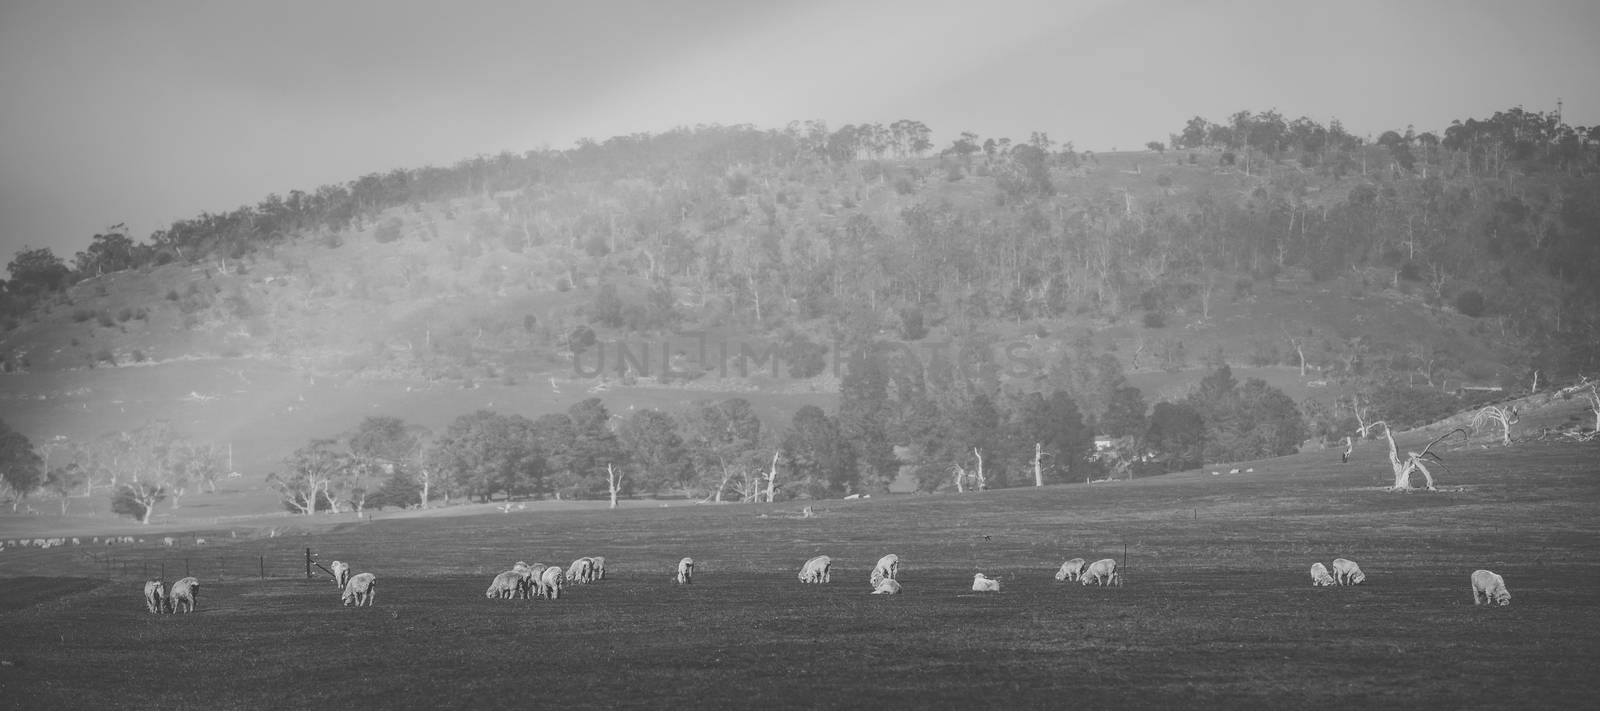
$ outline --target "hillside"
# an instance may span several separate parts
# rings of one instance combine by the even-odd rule
[[[1258,379],[1294,402],[1310,446],[1348,434],[1359,414],[1422,423],[1473,403],[1453,395],[1464,385],[1507,393],[1571,378],[1593,363],[1593,288],[1583,281],[1595,251],[1581,239],[1595,205],[1579,196],[1595,177],[1566,158],[1481,156],[1476,144],[1328,143],[1189,141],[1185,150],[1089,154],[1038,136],[1013,148],[964,138],[933,159],[850,125],[832,133],[808,123],[807,133],[705,128],[380,175],[177,223],[138,246],[122,234],[98,235],[73,272],[13,269],[7,304],[26,304],[0,339],[7,424],[36,442],[85,440],[164,419],[189,436],[233,447],[232,468],[257,481],[308,439],[343,436],[368,415],[396,416],[439,433],[458,416],[483,408],[535,419],[597,396],[618,417],[654,407],[682,415],[705,401],[744,397],[766,423],[764,440],[739,453],[754,468],[804,404],[831,411],[869,476],[821,476],[810,496],[884,485],[896,477],[888,445],[910,443],[927,476],[976,445],[1003,446],[970,416],[1015,420],[1026,392],[1067,391],[1092,433],[1113,433],[1113,395],[1126,383],[1142,394],[1142,405],[1183,400],[1201,379],[1226,364],[1239,382]],[[852,354],[868,343],[900,353],[879,406],[839,401]],[[1431,403],[1399,412],[1363,411],[1386,393]],[[1018,475],[1020,453],[990,464]],[[933,431],[920,419],[930,407],[946,419]]]

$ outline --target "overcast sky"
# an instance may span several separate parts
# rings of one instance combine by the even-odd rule
[[[1085,150],[1132,149],[1178,131],[1194,114],[1218,121],[1241,109],[1341,120],[1352,133],[1374,136],[1388,129],[1442,130],[1453,118],[1482,117],[1513,106],[1551,112],[1561,97],[1569,125],[1600,124],[1600,1],[1409,0],[1405,2],[1246,0],[1119,2],[1060,0],[487,0],[478,2],[398,0],[145,1],[0,0],[0,260],[26,246],[49,247],[68,261],[96,233],[122,221],[138,240],[178,219],[255,204],[268,194],[347,181],[375,171],[449,164],[477,154],[572,146],[573,141],[706,123],[780,128],[792,120],[823,119],[831,125],[920,119],[943,146],[961,131],[1023,140],[1035,129]]]

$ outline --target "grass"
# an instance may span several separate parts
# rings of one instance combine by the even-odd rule
[[[984,707],[1253,708],[1382,706],[1391,708],[1574,707],[1600,696],[1592,661],[1600,657],[1600,525],[1591,513],[1600,496],[1593,446],[1558,445],[1456,452],[1441,493],[1391,494],[1375,488],[1384,464],[1374,447],[1343,467],[1328,452],[1257,463],[1253,474],[1184,473],[1150,480],[952,495],[816,502],[817,518],[798,518],[799,504],[540,511],[381,520],[278,538],[214,536],[203,555],[251,562],[205,572],[198,614],[153,617],[142,610],[140,572],[107,576],[82,549],[9,550],[0,555],[0,662],[0,706],[19,708],[309,707],[330,704],[407,708],[497,706],[535,697],[577,707]],[[609,579],[571,589],[558,601],[488,601],[481,594],[494,574],[517,560],[564,562],[580,555],[606,555]],[[330,582],[293,577],[293,563],[305,546],[378,576],[376,607],[343,608]],[[1119,589],[1054,582],[1061,559],[1122,559],[1127,583]],[[1341,556],[1360,561],[1369,578],[1362,587],[1312,588],[1306,568]],[[1467,578],[1478,567],[1503,574],[1514,597],[1511,607],[1474,607]],[[870,596],[866,576],[879,555],[899,553],[904,595]],[[835,558],[831,585],[800,585],[794,576],[801,562],[822,552]],[[201,553],[145,546],[95,550],[148,564]],[[697,559],[695,585],[678,587],[670,577],[683,554]],[[1003,580],[998,595],[969,592],[974,571]],[[278,577],[256,580],[255,555],[271,555]]]

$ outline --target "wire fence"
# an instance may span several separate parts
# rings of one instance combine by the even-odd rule
[[[309,548],[274,547],[254,550],[221,549],[214,551],[129,548],[111,551],[74,550],[68,555],[40,555],[50,551],[40,551],[28,560],[21,555],[12,555],[3,561],[0,572],[6,575],[80,576],[114,580],[176,579],[190,576],[210,581],[274,578],[278,579],[320,577],[328,575]]]

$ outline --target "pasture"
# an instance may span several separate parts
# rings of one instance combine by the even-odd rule
[[[1366,447],[1346,466],[1332,450],[1251,464],[1255,473],[1211,476],[1210,470],[1133,481],[948,495],[746,505],[515,512],[377,520],[271,539],[207,532],[206,555],[295,557],[305,546],[378,577],[378,597],[373,608],[344,608],[327,577],[204,576],[197,614],[155,616],[144,612],[139,575],[101,575],[83,551],[68,549],[0,551],[0,706],[15,708],[503,707],[547,700],[571,707],[838,708],[1062,707],[1119,708],[1399,708],[1578,707],[1600,697],[1600,518],[1600,448],[1565,444],[1455,450],[1436,493],[1393,494],[1376,487],[1390,476],[1378,448]],[[494,574],[522,560],[564,565],[582,554],[607,557],[608,579],[571,587],[557,601],[489,600],[482,595]],[[1121,560],[1125,587],[1085,587],[1052,579],[1062,559]],[[1307,568],[1338,556],[1358,560],[1369,579],[1357,587],[1312,588]],[[1514,599],[1509,607],[1474,607],[1468,577],[1478,567],[1502,573]],[[891,551],[900,555],[903,595],[871,596],[867,576],[877,558]],[[801,563],[819,553],[833,557],[832,584],[802,586],[795,577]],[[167,562],[175,553],[146,545],[115,550],[118,555]],[[693,586],[673,583],[674,564],[687,554],[697,561]],[[1000,593],[971,593],[974,572],[1002,580]],[[798,517],[808,502],[818,516]]]

